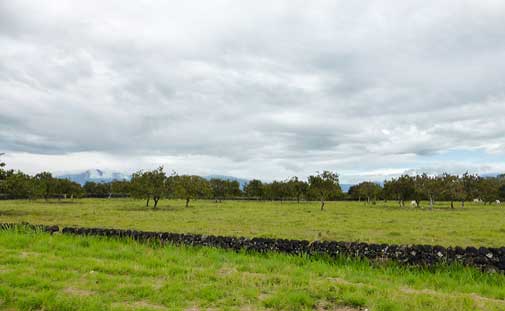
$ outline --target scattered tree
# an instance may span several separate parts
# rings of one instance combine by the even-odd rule
[[[321,173],[318,172],[316,175],[309,176],[308,180],[309,184],[309,189],[312,194],[319,197],[321,204],[321,210],[324,210],[325,201],[331,197],[341,195],[342,193],[339,183],[339,177],[335,172],[325,171]]]

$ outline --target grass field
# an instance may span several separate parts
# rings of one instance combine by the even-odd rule
[[[469,268],[454,267],[440,267],[433,271],[391,265],[374,267],[365,262],[342,260],[333,261],[315,258],[296,257],[278,254],[245,254],[209,248],[195,248],[139,244],[134,241],[95,237],[69,236],[30,232],[0,231],[0,310],[229,310],[365,310],[501,310],[505,310],[505,276],[498,274],[485,274]]]
[[[124,199],[83,199],[72,201],[0,201],[0,222],[17,222],[26,221],[31,223],[97,227],[130,228],[145,230],[211,234],[220,235],[273,237],[315,240],[322,239],[410,244],[429,244],[469,246],[505,246],[505,207],[477,205],[468,202],[463,210],[459,206],[454,210],[450,209],[448,203],[438,204],[434,210],[408,208],[399,208],[395,202],[385,203],[381,202],[374,206],[368,206],[358,202],[328,202],[326,211],[320,211],[318,202],[306,202],[298,204],[294,202],[265,202],[225,201],[221,203],[210,201],[192,201],[190,208],[185,208],[183,201],[161,200],[159,209],[146,208],[143,201]]]

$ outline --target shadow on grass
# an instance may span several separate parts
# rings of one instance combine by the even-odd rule
[[[159,212],[180,211],[185,209],[185,207],[175,206],[158,206],[157,208],[153,208],[152,206],[147,207],[145,206],[136,206],[124,207],[125,206],[121,207],[115,208],[115,210],[124,211],[140,211],[144,212],[148,211]]]
[[[29,211],[13,210],[0,210],[0,216],[23,216],[32,215],[33,213]]]
[[[63,200],[50,200],[46,201],[42,200],[43,201],[36,200],[38,201],[31,201],[31,203],[40,204],[45,204],[43,205],[49,204],[54,205],[68,205],[66,204],[73,205],[78,204],[82,204],[84,203],[79,201]]]

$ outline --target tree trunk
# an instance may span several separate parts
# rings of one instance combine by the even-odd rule
[[[157,207],[158,202],[160,198],[158,197],[154,197],[153,200],[154,200],[154,204],[153,208],[156,209]]]
[[[430,196],[430,210],[434,209],[433,208],[433,198],[434,197]]]
[[[454,203],[452,199],[451,200],[451,209],[454,209]]]
[[[321,211],[325,210],[324,209],[325,201],[324,203],[324,198],[321,198]]]
[[[416,199],[415,202],[416,200],[416,205],[419,209],[421,207],[420,202],[421,201]]]
[[[297,204],[301,203],[300,202],[300,194],[298,194],[297,197]]]
[[[150,199],[150,197],[148,197],[146,203],[146,207],[149,207]]]
[[[185,206],[186,208],[189,207],[189,203],[190,199],[188,198],[186,198],[186,202]]]
[[[465,206],[465,200],[462,200],[461,203],[461,208],[464,208]]]

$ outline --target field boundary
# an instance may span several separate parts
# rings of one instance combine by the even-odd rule
[[[466,266],[475,267],[485,271],[494,272],[505,272],[505,247],[497,248],[477,247],[448,247],[428,245],[410,245],[380,244],[356,242],[328,241],[316,241],[264,238],[257,237],[253,238],[179,233],[142,231],[125,229],[73,227],[63,227],[60,233],[67,234],[89,236],[99,236],[129,238],[140,241],[155,241],[180,245],[213,247],[238,251],[251,251],[261,253],[276,252],[294,255],[321,255],[333,258],[342,257],[365,259],[378,262],[391,261],[408,265],[430,267],[447,264],[460,264]],[[25,223],[5,223],[0,225],[0,229],[6,230],[20,227],[52,233],[60,232],[60,228],[56,225],[37,225]]]

